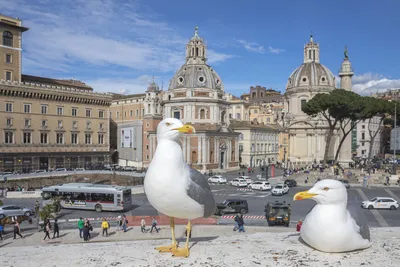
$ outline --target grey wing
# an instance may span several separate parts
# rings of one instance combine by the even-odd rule
[[[355,222],[360,228],[359,232],[362,237],[371,241],[370,234],[369,225],[368,227],[366,216],[365,218],[364,211],[360,209],[362,208],[358,208],[354,206],[350,206],[350,204],[347,208],[348,211],[351,216],[355,221]]]
[[[213,194],[212,194],[210,186],[207,181],[205,177],[198,171],[194,169],[190,168],[189,171],[190,176],[190,180],[189,187],[187,191],[188,196],[193,199],[200,204],[204,206],[204,217],[208,217],[214,214],[216,209],[216,205]]]

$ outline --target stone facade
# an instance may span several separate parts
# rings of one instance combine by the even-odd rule
[[[27,172],[40,169],[68,168],[69,169],[90,167],[97,164],[102,165],[109,162],[109,107],[112,99],[110,94],[94,93],[92,88],[82,82],[74,80],[60,80],[21,74],[21,51],[22,33],[28,29],[23,26],[20,20],[0,15],[0,29],[3,37],[0,49],[6,60],[0,60],[0,171],[19,172]],[[12,72],[11,76],[6,72]]]

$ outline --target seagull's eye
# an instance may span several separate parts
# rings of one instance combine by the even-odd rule
[[[167,121],[166,126],[171,126],[171,123],[168,123]]]
[[[324,187],[323,189],[324,191],[328,191],[330,189],[328,187]]]

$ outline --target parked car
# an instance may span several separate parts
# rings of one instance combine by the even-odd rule
[[[349,189],[350,188],[350,184],[348,180],[342,179],[338,180],[343,183],[346,188]]]
[[[265,207],[265,214],[267,222],[269,226],[280,225],[284,225],[289,228],[291,212],[291,208],[290,204],[286,204],[286,202],[275,201],[274,203],[268,202],[266,206]]]
[[[385,209],[396,210],[398,207],[399,209],[399,203],[395,200],[393,198],[385,197],[375,197],[370,200],[362,202],[361,207],[367,209]]]
[[[34,215],[34,210],[29,208],[17,206],[15,205],[3,205],[5,206],[0,206],[0,214],[3,214],[7,216],[29,216]]]
[[[248,206],[248,204],[246,200],[236,199],[228,199],[221,203],[217,203],[217,206],[216,215],[223,215],[229,213],[239,213],[244,214],[248,212],[249,211]]]
[[[248,176],[239,176],[238,179],[242,179],[246,180],[247,184],[251,184],[253,182],[251,178]]]
[[[231,183],[232,186],[241,187],[247,187],[247,185],[248,185],[246,180],[244,179],[242,179],[236,178],[232,180]]]
[[[65,172],[68,170],[65,168],[58,168],[54,170],[57,172]]]
[[[227,183],[227,179],[224,177],[220,175],[216,175],[214,176],[213,176],[209,178],[208,177],[208,182],[210,183],[225,184]]]
[[[272,187],[270,183],[269,182],[261,181],[257,181],[255,182],[254,182],[247,186],[251,189],[258,190],[266,191],[264,190],[271,190]]]
[[[122,170],[125,171],[134,171],[137,169],[135,167],[129,166],[126,166],[122,167]]]
[[[288,185],[284,184],[278,184],[276,185],[272,188],[271,192],[273,196],[281,196],[288,193],[289,192],[289,188]]]
[[[289,187],[295,187],[297,186],[297,182],[295,180],[291,179],[287,179],[284,181],[284,185],[285,184]]]
[[[76,168],[75,171],[85,171],[85,168]]]

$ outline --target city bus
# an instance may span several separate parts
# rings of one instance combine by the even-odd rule
[[[62,208],[71,209],[94,210],[99,212],[104,211],[124,211],[132,209],[132,198],[131,189],[127,187],[110,185],[106,185],[86,183],[69,183],[59,185],[44,187],[41,194],[43,200],[59,199]]]

